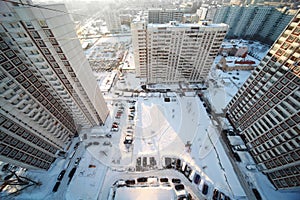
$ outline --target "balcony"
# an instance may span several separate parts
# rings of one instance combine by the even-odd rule
[[[26,114],[28,114],[31,109],[30,109],[32,105],[33,104],[28,104],[22,109],[20,110]]]

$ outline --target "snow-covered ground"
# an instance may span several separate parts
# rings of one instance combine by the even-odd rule
[[[247,199],[245,191],[241,185],[229,158],[227,150],[222,145],[219,127],[227,127],[222,120],[217,121],[208,114],[203,102],[191,92],[186,92],[184,96],[180,88],[188,90],[189,86],[167,85],[171,90],[179,92],[165,93],[139,93],[139,97],[122,96],[122,91],[130,90],[140,90],[140,81],[132,71],[123,72],[124,81],[118,80],[104,96],[107,102],[110,114],[104,126],[85,129],[80,132],[80,144],[72,158],[67,157],[66,159],[58,158],[49,171],[32,171],[25,172],[28,176],[43,184],[38,187],[31,187],[13,198],[18,199],[66,199],[70,200],[83,199],[107,199],[110,193],[112,185],[118,180],[136,178],[144,176],[152,176],[174,178],[180,178],[188,191],[197,199],[211,198],[212,190],[216,188],[233,199]],[[250,74],[250,71],[241,71],[223,72],[213,67],[208,83],[208,89],[202,91],[212,106],[213,113],[222,114],[225,107]],[[275,190],[265,176],[257,170],[247,170],[245,166],[255,163],[247,152],[239,152],[242,162],[237,164],[249,186],[257,188],[264,199],[297,199],[299,193],[288,193]],[[174,169],[163,169],[163,162],[165,157],[170,157],[180,159],[185,162],[194,169],[209,186],[208,196],[203,196],[200,191],[199,186],[191,182],[181,173]],[[147,199],[150,195],[152,199],[172,199],[174,195],[170,190],[159,188],[122,188],[116,191],[116,199]],[[154,169],[149,168],[144,171],[137,171],[137,160],[145,157],[147,161],[152,157],[156,162]],[[124,145],[124,139],[129,126],[133,128],[133,145]],[[57,180],[58,175],[63,169],[67,170],[56,193],[51,191]],[[119,130],[115,132],[110,131],[113,122],[119,123]],[[130,50],[125,60],[134,68]],[[131,106],[135,106],[134,119],[130,121],[129,116]],[[117,111],[124,106],[124,111],[119,119],[115,118]],[[77,168],[71,182],[68,176],[72,168]],[[79,141],[79,137],[71,144],[70,151],[73,151],[73,146]],[[163,85],[153,85],[154,88],[167,88]],[[171,102],[165,102],[164,97],[170,97]],[[99,84],[105,79],[102,75],[99,79]],[[75,164],[77,158],[81,158],[79,165]],[[135,103],[129,103],[128,100],[135,100]],[[235,80],[233,76],[240,78]],[[109,133],[111,137],[105,135]],[[66,164],[70,163],[66,169]]]

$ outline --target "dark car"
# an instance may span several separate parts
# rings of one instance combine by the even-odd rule
[[[181,180],[179,179],[173,178],[172,181],[172,183],[181,183]]]
[[[62,170],[58,176],[57,180],[60,180],[58,181],[62,180],[66,171],[67,170]]]
[[[195,184],[199,184],[201,180],[201,178],[199,174],[195,174],[194,178],[194,182]]]
[[[186,166],[186,168],[184,172],[184,175],[188,178],[191,173],[192,169],[190,168],[192,167]]]
[[[58,192],[57,191],[60,185],[60,182],[56,182],[55,186],[54,186],[52,191],[54,192]]]
[[[202,189],[202,194],[206,195],[208,192],[208,188],[209,188],[207,184],[205,183],[204,182]]]
[[[179,185],[175,185],[175,190],[180,191],[180,190],[184,190],[184,185],[182,184],[177,184]]]
[[[139,177],[141,178],[137,178],[137,182],[141,183],[142,182],[147,182],[148,178],[146,177]]]
[[[176,161],[176,168],[177,170],[181,169],[181,161],[182,160],[178,159]]]
[[[165,167],[168,169],[172,168],[171,162],[171,158],[167,157],[165,159]]]
[[[78,142],[74,145],[74,149],[77,149],[80,144],[80,142]]]
[[[257,200],[261,200],[262,199],[260,194],[257,189],[253,188],[252,190],[254,194],[257,199]]]
[[[212,200],[213,199],[214,200],[218,200],[219,196],[219,192],[220,193],[217,189],[214,189],[213,194]]]
[[[164,183],[167,182],[168,182],[168,178],[160,178],[160,182]]]
[[[124,182],[128,185],[134,185],[135,184],[135,180],[133,179],[131,180],[127,180]]]

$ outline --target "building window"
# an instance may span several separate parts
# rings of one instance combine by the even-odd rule
[[[47,28],[48,26],[45,20],[39,20],[38,22],[41,27],[43,28]]]
[[[55,40],[57,39],[51,38],[49,39],[51,44],[54,45],[58,45],[58,42]]]
[[[16,65],[16,66],[21,64],[22,63],[20,59],[18,58],[14,58],[13,60],[12,58],[12,63],[13,61],[14,65]]]
[[[12,69],[12,70],[8,72],[14,77],[18,76],[20,73],[18,70],[14,69]]]
[[[51,30],[47,29],[44,29],[44,31],[47,37],[54,37],[53,32],[52,34]]]

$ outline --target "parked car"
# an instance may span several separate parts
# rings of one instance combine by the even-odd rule
[[[165,160],[164,165],[164,167],[168,169],[172,168],[171,162],[171,158],[167,157],[165,157],[164,162]]]
[[[256,165],[254,164],[248,164],[250,165],[246,165],[246,169],[251,170],[256,170]]]
[[[106,141],[102,143],[104,144],[102,145],[107,146],[112,146],[111,142],[110,141]]]
[[[181,183],[181,180],[179,179],[173,178],[172,181],[172,183]]]
[[[175,190],[180,191],[180,190],[184,190],[184,185],[182,184],[177,184],[176,186],[175,184],[175,188],[174,186]]]
[[[184,172],[184,175],[188,178],[192,171],[191,167],[187,165]]]
[[[196,172],[195,170],[191,170],[191,171],[188,177],[189,181],[192,182],[194,178],[194,176]]]
[[[58,174],[57,180],[61,181],[63,178],[66,171],[67,170],[62,170],[59,175]]]
[[[160,182],[164,183],[167,182],[168,182],[168,178],[160,178]]]
[[[201,180],[201,176],[200,175],[196,173],[194,177],[194,183],[198,185],[199,184]]]
[[[219,198],[219,196],[220,192],[216,189],[214,189],[212,199],[214,200],[218,200]]]
[[[176,162],[176,167],[175,165],[176,169],[176,170],[180,170],[181,168],[181,159],[177,159]]]
[[[232,147],[234,151],[247,151],[248,150],[246,146],[244,145],[235,145]]]
[[[74,145],[74,149],[77,149],[80,144],[80,142],[78,142]]]
[[[205,183],[204,182],[202,189],[202,194],[207,195],[208,193],[209,186]]]
[[[128,185],[134,185],[135,184],[135,180],[133,179],[129,180],[127,180],[124,182]]]
[[[129,120],[133,120],[135,118],[131,116],[128,117]]]
[[[75,162],[75,166],[77,166],[81,160],[81,157],[77,158],[76,158]]]
[[[59,181],[57,182],[56,182],[55,186],[53,188],[52,192],[57,192],[58,189],[60,185],[60,181]]]
[[[126,133],[126,137],[127,136],[133,137],[133,133]]]
[[[112,127],[111,130],[112,132],[116,132],[120,129],[117,127]]]
[[[132,144],[133,140],[133,137],[131,136],[127,136],[129,135],[125,136],[124,143],[125,144]]]
[[[137,182],[141,183],[146,182],[147,182],[148,178],[146,177],[139,177],[141,178],[137,178]]]
[[[182,162],[181,172],[183,173],[185,170],[187,165],[186,162]]]

